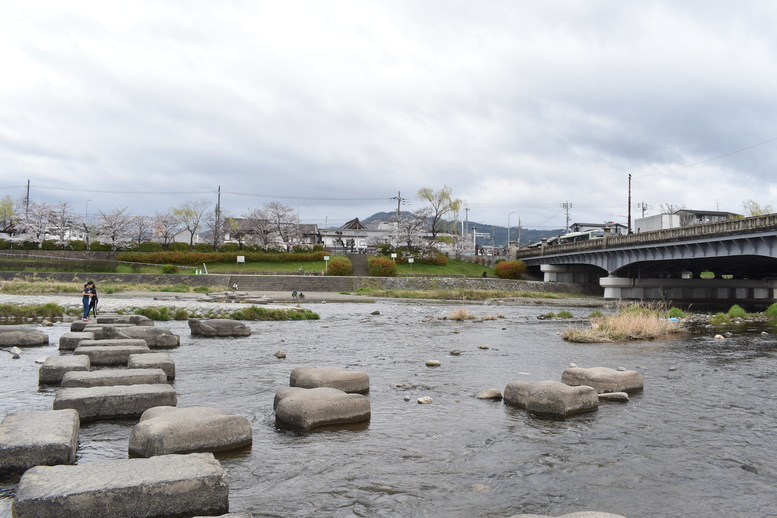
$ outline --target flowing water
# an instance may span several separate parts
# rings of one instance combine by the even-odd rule
[[[507,517],[521,512],[553,516],[592,509],[632,517],[777,517],[777,334],[751,331],[715,341],[711,332],[664,341],[617,344],[569,344],[558,333],[571,324],[537,319],[548,307],[474,304],[465,306],[475,317],[503,316],[494,320],[458,322],[442,319],[458,306],[387,301],[373,304],[338,303],[309,306],[321,315],[321,321],[252,323],[252,337],[224,339],[191,338],[186,322],[157,323],[181,335],[181,347],[170,352],[176,364],[178,406],[210,405],[248,418],[253,426],[253,447],[248,451],[218,457],[229,474],[230,510],[260,517]],[[369,373],[372,416],[368,426],[355,429],[298,434],[276,429],[272,404],[275,392],[289,384],[289,373],[296,366],[339,366]],[[645,376],[645,389],[626,403],[603,403],[597,412],[562,420],[541,419],[495,401],[474,398],[489,387],[501,390],[512,380],[557,380],[571,361],[582,367],[607,366],[641,370]],[[24,349],[21,360],[0,356],[2,413],[51,408],[55,389],[38,389],[36,358],[57,353],[56,345],[67,324],[46,328],[54,345]],[[79,463],[125,458],[132,421],[83,424],[80,435]],[[3,484],[0,512],[8,514],[15,484]],[[564,308],[583,318],[591,309]],[[432,396],[433,404],[417,404],[420,396]],[[425,367],[429,359],[441,360],[441,367]],[[272,355],[280,348],[288,354],[282,361]]]

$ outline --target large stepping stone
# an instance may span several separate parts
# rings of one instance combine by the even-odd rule
[[[161,369],[104,369],[88,372],[69,372],[64,375],[60,386],[64,388],[81,387],[93,387],[104,386],[127,385],[168,383],[166,373]]]
[[[128,359],[127,366],[130,369],[137,369],[158,368],[163,370],[167,376],[168,381],[175,380],[175,365],[171,357],[166,353],[151,353],[135,354],[131,354]]]
[[[277,392],[274,401],[274,406],[276,417],[276,424],[280,427],[305,432],[318,428],[343,425],[368,421],[371,416],[370,402],[367,397],[359,394],[349,394],[334,388],[325,387],[308,389],[296,387],[289,387]]]
[[[246,336],[251,336],[251,328],[245,324],[239,321],[230,319],[212,319],[202,320],[189,317],[188,322],[192,336],[215,337]]]
[[[576,512],[555,517],[556,518],[626,518],[623,516],[609,513],[593,511],[586,511],[582,512]],[[555,518],[547,515],[525,514],[519,514],[509,517],[512,518]]]
[[[574,387],[555,381],[541,381],[537,382],[521,381],[515,381],[507,384],[504,393],[504,403],[522,408],[534,414],[564,418],[576,414],[594,411],[598,409],[598,395],[596,390],[587,386],[580,386]]]
[[[39,368],[39,384],[60,384],[65,374],[72,371],[89,371],[91,364],[89,356],[83,355],[75,356],[71,355],[69,356],[50,356],[46,358]]]
[[[232,450],[246,447],[252,445],[252,429],[248,420],[244,417],[229,414],[219,409],[210,407],[198,407],[180,408],[164,406],[151,408],[143,413],[138,424],[133,428],[129,441],[129,452],[130,456],[149,457],[159,455],[208,451],[215,452]]]
[[[95,339],[107,339],[112,338],[112,334],[116,333],[118,328],[124,328],[137,327],[133,324],[98,324],[91,322],[81,322],[82,326],[79,326],[77,322],[71,323],[71,332],[78,326],[82,332],[93,332],[95,335]]]
[[[157,406],[175,406],[177,402],[177,392],[168,384],[145,384],[143,385],[121,385],[102,387],[78,388],[65,388],[58,390],[53,405],[54,410],[69,408],[77,410],[82,421],[89,420],[131,417],[140,417],[147,409]]]
[[[13,504],[13,515],[17,518],[102,518],[119,517],[126,518],[213,515],[228,513],[228,485],[226,472],[211,453],[196,453],[187,455],[167,455],[144,459],[129,459],[89,463],[72,466],[35,467],[27,471],[21,478]]]
[[[28,412],[7,415],[0,425],[0,473],[5,474],[22,472],[35,466],[42,465],[71,464],[75,463],[80,424],[79,415],[74,409]]]
[[[82,340],[93,340],[96,338],[94,332],[67,332],[62,335],[59,340],[59,345],[58,349],[61,351],[73,351],[79,344]]]
[[[28,346],[37,346],[46,345],[50,342],[48,335],[30,326],[24,325],[4,325],[0,327],[0,346],[4,347],[15,346],[23,347]]]
[[[146,354],[151,352],[147,345],[86,345],[80,344],[73,353],[75,355],[87,355],[90,359],[92,365],[127,365],[130,356],[134,354]]]
[[[129,324],[135,326],[154,326],[154,321],[143,315],[129,315],[107,314],[100,314],[96,320],[97,324]]]
[[[105,328],[104,337],[105,338],[143,339],[150,349],[171,349],[179,347],[180,343],[180,337],[172,332],[168,329],[158,327],[140,326],[133,326],[121,328]]]
[[[290,387],[312,388],[325,387],[335,388],[348,393],[354,393],[367,394],[369,391],[369,376],[365,373],[360,371],[356,371],[335,367],[323,367],[319,368],[311,367],[299,367],[292,370],[290,377]]]
[[[577,386],[584,385],[592,387],[600,393],[617,392],[624,392],[631,393],[643,390],[644,382],[644,375],[636,371],[621,371],[605,367],[583,368],[576,367],[565,369],[562,374],[561,382],[571,386]]]

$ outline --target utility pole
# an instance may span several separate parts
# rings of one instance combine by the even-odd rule
[[[645,213],[649,208],[648,204],[644,202],[640,202],[637,204],[637,208],[641,209],[641,214],[643,219],[645,217]]]
[[[397,196],[389,198],[392,200],[396,200],[397,202],[397,211],[396,209],[397,222],[399,221],[400,215],[400,205],[407,201],[407,199],[401,197],[401,193],[402,192],[398,191]]]
[[[27,216],[29,212],[30,192],[30,181],[28,178],[26,191],[25,206],[25,216]]]
[[[221,192],[219,184],[217,194],[217,203],[215,213],[214,238],[214,250],[218,248],[218,245],[221,238],[221,199]]]
[[[631,184],[632,176],[629,172],[628,177],[628,221],[627,234],[631,234],[632,233],[631,228]]]
[[[568,202],[560,203],[560,207],[565,210],[566,214],[566,219],[565,217],[566,225],[565,229],[567,233],[569,230],[569,224],[570,220],[569,211],[572,207],[572,203]]]

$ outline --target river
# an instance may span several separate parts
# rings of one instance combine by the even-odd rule
[[[570,344],[558,336],[570,323],[536,319],[550,308],[536,306],[472,303],[463,307],[484,320],[458,322],[444,319],[459,305],[380,301],[373,304],[343,303],[307,305],[322,316],[317,322],[252,322],[253,336],[218,340],[190,336],[186,322],[157,323],[181,335],[181,347],[170,352],[176,364],[178,406],[208,405],[247,417],[253,425],[253,446],[249,451],[218,456],[229,475],[231,511],[262,517],[506,517],[523,512],[555,516],[587,509],[638,517],[719,517],[760,518],[777,516],[777,331],[750,330],[719,341],[709,332],[660,341],[613,344]],[[276,429],[272,404],[275,392],[288,385],[292,368],[306,366],[339,366],[369,373],[372,416],[368,426],[357,429],[298,434]],[[541,419],[496,401],[478,400],[474,396],[491,387],[501,390],[512,380],[557,380],[570,362],[582,367],[624,367],[645,373],[645,389],[626,403],[603,403],[597,412],[562,420]],[[2,413],[50,409],[55,389],[38,389],[36,358],[58,353],[56,345],[67,324],[47,328],[52,346],[24,349],[19,361],[2,352]],[[133,421],[85,423],[80,432],[79,463],[124,458]],[[2,487],[0,514],[8,514],[16,485],[7,481]],[[576,318],[585,317],[592,309],[554,308],[570,310]],[[434,399],[428,406],[416,403],[424,395]],[[283,361],[272,355],[280,348],[288,355]],[[424,365],[430,359],[441,360],[438,368]]]

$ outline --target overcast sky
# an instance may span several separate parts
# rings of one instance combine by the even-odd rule
[[[763,1],[484,0],[220,1],[3,0],[0,4],[0,194],[22,199],[29,179],[31,199],[54,203],[67,200],[78,214],[125,207],[133,214],[153,214],[202,197],[216,202],[219,185],[223,209],[235,216],[274,200],[296,208],[303,222],[333,225],[395,208],[399,191],[408,211],[424,206],[415,196],[420,188],[449,186],[467,204],[470,221],[538,228],[562,228],[566,222],[562,203],[569,201],[571,222],[627,221],[629,172],[632,176],[632,217],[642,214],[636,204],[646,202],[652,215],[665,203],[696,209],[742,212],[745,199],[776,206],[777,117],[777,2]]]

